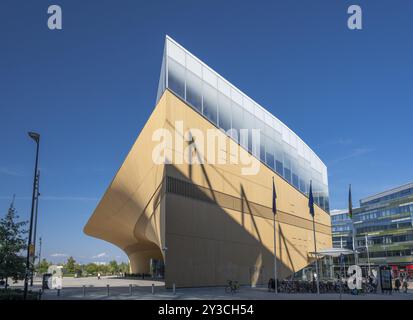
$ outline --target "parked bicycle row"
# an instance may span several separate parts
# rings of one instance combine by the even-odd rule
[[[377,292],[377,284],[372,283],[367,281],[363,281],[362,285],[362,289],[355,291],[350,289],[346,280],[330,280],[329,281],[323,280],[319,282],[320,293],[373,293]],[[277,282],[278,292],[283,293],[317,293],[317,286],[315,281],[291,280],[283,280]],[[268,291],[275,291],[275,283],[274,279],[270,279],[268,283]]]

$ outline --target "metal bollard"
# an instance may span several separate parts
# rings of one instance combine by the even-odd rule
[[[107,296],[109,296],[109,283],[107,286]]]
[[[57,296],[60,296],[60,289],[57,289]]]
[[[86,289],[85,285],[83,285],[83,286],[83,296],[85,296],[86,292],[85,288]]]
[[[176,287],[174,282],[173,284],[173,293],[175,296],[176,292]]]
[[[132,284],[130,284],[129,287],[129,295],[133,296],[132,295]]]
[[[152,294],[154,294],[155,288],[154,289],[154,284],[152,284]]]
[[[42,296],[42,289],[39,289],[38,298],[38,300],[41,300]]]

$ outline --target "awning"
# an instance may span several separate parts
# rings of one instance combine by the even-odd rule
[[[329,248],[327,249],[321,249],[318,251],[317,252],[317,256],[320,257],[327,256],[334,257],[338,257],[342,255],[348,255],[356,253],[352,250],[343,248]],[[310,252],[309,254],[313,256],[315,256],[315,252]]]

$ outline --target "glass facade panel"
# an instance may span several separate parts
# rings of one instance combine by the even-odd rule
[[[217,124],[217,114],[218,98],[218,94],[217,90],[208,84],[207,83],[203,83],[203,115],[208,119],[215,124]]]
[[[264,141],[265,145],[265,162],[268,166],[274,170],[275,170],[274,155],[274,145],[272,140],[266,136]]]
[[[227,131],[232,128],[231,127],[231,100],[225,95],[219,92],[218,95],[218,126],[225,131]]]
[[[291,162],[289,157],[285,152],[284,155],[284,177],[287,181],[291,183]]]
[[[187,71],[186,92],[186,101],[188,102],[200,112],[202,113],[202,80],[190,71]]]
[[[317,192],[315,196],[315,202],[322,208],[328,211],[328,189],[327,168],[315,154],[301,139],[279,120],[203,63],[174,41],[167,36],[165,51],[161,71],[161,77],[165,77],[166,81],[160,79],[157,97],[158,100],[164,90],[169,89],[186,101],[198,112],[202,114],[213,123],[226,132],[231,129],[236,129],[238,134],[231,137],[238,142],[242,142],[242,146],[285,179],[298,190],[307,194],[309,189],[309,181],[312,180]],[[252,144],[252,129],[260,129],[260,145],[255,148]],[[248,129],[248,139],[247,143],[240,140],[240,129]]]
[[[170,89],[176,94],[182,98],[185,99],[185,69],[181,64],[177,63],[174,59],[170,58],[168,60],[168,88]]]
[[[233,102],[232,105],[232,129],[237,131],[237,135],[239,138],[240,130],[245,128],[244,119],[244,112],[241,106],[236,103]],[[239,142],[239,140],[236,141]]]
[[[245,110],[244,113],[244,121],[245,129],[248,129],[248,143],[247,150],[252,153],[252,129],[255,129],[255,119],[254,115],[249,112]]]

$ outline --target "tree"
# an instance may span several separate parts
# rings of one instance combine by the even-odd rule
[[[52,263],[50,263],[46,261],[48,260],[44,259],[39,263],[38,268],[38,270],[37,271],[42,274],[45,273],[47,273],[48,269],[51,264]]]
[[[128,263],[123,262],[119,264],[119,271],[123,273],[130,273],[130,267],[129,263]]]
[[[25,275],[25,259],[22,255],[22,251],[27,248],[26,242],[27,240],[24,234],[28,232],[22,228],[28,223],[25,221],[17,222],[15,221],[19,218],[14,207],[14,198],[5,217],[5,218],[0,219],[0,278],[6,279],[6,288],[7,286],[7,280],[10,276],[14,280],[23,279]]]
[[[76,262],[74,258],[71,256],[70,256],[67,261],[65,265],[64,264],[64,268],[66,272],[71,274],[75,273],[76,266]]]
[[[116,260],[113,260],[109,262],[109,272],[113,274],[117,273],[118,271],[119,273],[119,268],[118,264]]]
[[[97,271],[103,275],[103,274],[107,275],[105,274],[109,273],[109,266],[105,264],[98,264],[97,267]]]
[[[86,269],[87,274],[91,274],[93,275],[97,273],[98,271],[98,266],[94,263],[90,263],[85,266],[85,271]]]

